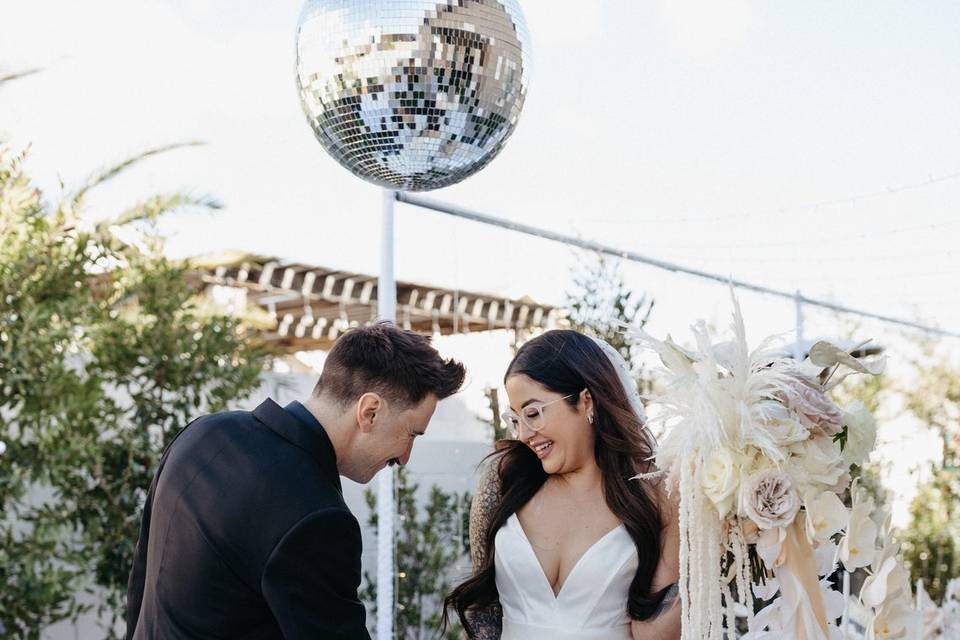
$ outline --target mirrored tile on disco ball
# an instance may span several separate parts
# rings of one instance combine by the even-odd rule
[[[517,0],[449,0],[438,2],[415,0],[307,0],[297,30],[297,79],[302,108],[318,140],[330,155],[357,176],[384,187],[416,191],[452,185],[479,171],[499,153],[518,122],[531,74],[531,51],[526,25]]]

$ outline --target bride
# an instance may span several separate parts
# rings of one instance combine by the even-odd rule
[[[507,369],[504,381],[510,405],[503,417],[514,439],[500,442],[482,476],[471,508],[470,535],[474,573],[447,596],[445,606],[456,611],[470,638],[482,640],[672,640],[680,638],[680,604],[677,593],[679,542],[675,491],[670,499],[660,475],[630,479],[653,471],[655,440],[645,427],[642,404],[625,361],[611,345],[574,331],[555,329],[524,343]]]

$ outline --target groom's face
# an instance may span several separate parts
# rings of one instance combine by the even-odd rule
[[[386,403],[381,408],[372,426],[363,439],[363,453],[364,463],[359,482],[368,482],[384,467],[397,464],[404,465],[409,461],[415,439],[424,435],[437,405],[436,395],[428,394],[421,403],[405,408],[394,404]]]

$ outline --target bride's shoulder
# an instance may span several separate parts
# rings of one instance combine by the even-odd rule
[[[492,517],[501,499],[500,480],[498,466],[499,456],[495,455],[485,460],[478,469],[478,481],[471,504],[469,519],[470,552],[475,571],[483,565],[486,554],[486,540]]]
[[[479,466],[477,471],[478,479],[476,490],[477,496],[494,497],[499,497],[501,484],[500,480],[499,465],[502,454],[494,454],[485,459]]]
[[[471,524],[485,529],[492,514],[501,499],[501,485],[499,471],[499,455],[494,455],[483,461],[477,471],[478,478],[470,509]]]

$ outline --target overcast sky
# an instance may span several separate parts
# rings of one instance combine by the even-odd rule
[[[433,195],[460,205],[736,278],[960,331],[960,118],[960,4],[952,0],[773,3],[733,0],[589,1],[521,0],[534,38],[535,73],[517,130],[500,156],[483,173]],[[197,139],[208,143],[149,161],[104,189],[92,199],[94,213],[108,212],[147,193],[185,188],[217,196],[227,207],[216,215],[181,214],[165,224],[174,256],[237,249],[374,274],[378,266],[380,192],[344,171],[317,145],[300,111],[294,81],[294,32],[301,2],[233,0],[30,0],[0,8],[0,72],[42,66],[41,74],[6,85],[0,94],[0,129],[16,147],[32,144],[29,170],[53,197],[61,180],[75,186],[93,169],[154,145]],[[561,303],[575,255],[567,248],[399,205],[396,271],[398,278]],[[686,326],[699,316],[725,324],[730,305],[723,287],[644,267],[627,266],[629,284],[657,298],[652,330],[686,337]],[[792,304],[744,293],[743,301],[752,340],[794,327]],[[835,335],[850,323],[833,314],[807,310],[808,335]],[[866,334],[896,345],[902,333],[865,322]],[[942,347],[957,353],[956,339]]]

